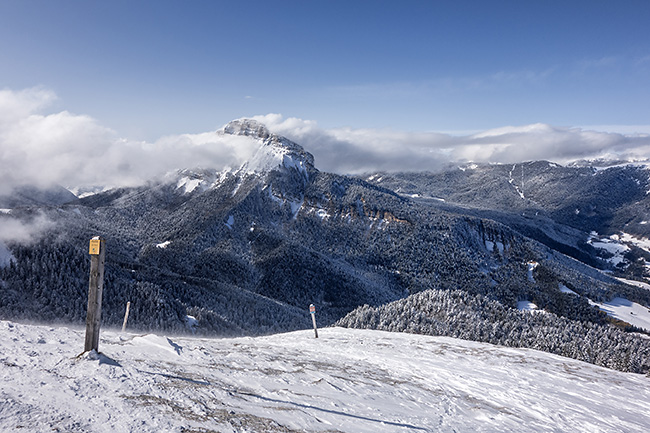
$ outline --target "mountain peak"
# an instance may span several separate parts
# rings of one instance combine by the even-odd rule
[[[230,122],[223,127],[223,132],[231,135],[248,136],[264,140],[270,137],[271,133],[265,125],[253,119],[241,118],[242,119],[237,119]]]
[[[264,124],[252,119],[242,118],[230,122],[223,127],[223,134],[251,137],[260,141],[261,146],[252,158],[241,168],[248,172],[263,172],[280,168],[297,170],[307,176],[308,170],[314,169],[314,157],[301,146],[285,137],[272,133],[268,129]]]

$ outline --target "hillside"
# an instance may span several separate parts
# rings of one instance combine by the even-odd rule
[[[599,326],[587,321],[570,320],[541,309],[533,302],[520,301],[518,309],[507,308],[500,303],[479,295],[473,296],[464,291],[442,290],[428,290],[391,303],[376,307],[364,306],[358,308],[337,322],[338,326],[440,336],[446,336],[513,347],[528,347],[623,371],[642,373],[650,371],[650,339],[622,331],[612,326]],[[649,331],[650,309],[617,297],[614,302],[599,306],[621,321],[633,321]],[[579,296],[574,293],[565,293],[567,298]]]
[[[401,173],[377,173],[363,177],[368,181],[437,208],[496,220],[526,236],[537,240],[552,248],[598,268],[612,271],[619,275],[639,279],[649,275],[645,263],[650,261],[650,249],[644,240],[650,238],[648,218],[650,211],[650,172],[647,163],[584,161],[565,166],[545,161],[532,161],[514,164],[473,164],[451,167],[439,172]]]
[[[373,432],[530,431],[567,431],[647,432],[650,426],[650,390],[648,377],[614,371],[529,349],[512,349],[450,338],[336,328],[321,329],[317,340],[309,330],[258,338],[209,339],[103,331],[100,343],[101,354],[79,355],[83,346],[83,331],[62,327],[41,327],[2,321],[0,327],[0,431],[156,432]]]
[[[526,326],[526,317],[507,313],[526,300],[546,312],[555,324],[565,320],[578,327],[594,326],[597,334],[614,338],[606,344],[621,343],[620,354],[647,343],[633,332],[619,340],[608,331],[612,320],[596,306],[620,298],[646,307],[650,305],[650,292],[597,271],[581,256],[568,257],[563,247],[574,241],[576,249],[599,261],[595,246],[606,243],[601,238],[577,242],[588,234],[564,221],[547,220],[548,225],[525,224],[559,241],[547,242],[511,223],[521,217],[518,208],[507,214],[508,204],[494,210],[405,195],[402,190],[385,187],[378,179],[363,179],[320,171],[312,155],[298,144],[271,132],[255,120],[239,119],[213,133],[257,146],[257,153],[238,169],[217,171],[208,167],[178,170],[142,186],[108,190],[64,204],[18,206],[0,211],[0,223],[24,231],[24,236],[0,240],[0,318],[55,323],[83,324],[86,316],[88,276],[88,239],[99,234],[107,240],[106,279],[102,313],[104,325],[121,326],[127,301],[131,303],[130,327],[144,331],[189,332],[213,336],[261,335],[308,328],[303,318],[308,305],[316,304],[321,325],[332,324],[363,307],[379,308],[430,291],[461,291],[472,302],[496,302],[517,328]],[[629,360],[614,367],[643,373],[649,366]],[[448,315],[460,306],[447,303],[430,307],[446,309]],[[628,331],[641,331],[622,320],[616,325]],[[523,337],[511,343],[516,346],[530,344]],[[581,333],[561,338],[581,339]],[[515,201],[521,199],[512,186]]]

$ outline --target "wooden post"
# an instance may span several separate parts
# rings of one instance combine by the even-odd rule
[[[126,310],[122,328],[122,332],[124,332],[126,328],[128,318],[130,307],[130,301],[128,301],[126,306]]]
[[[85,346],[84,351],[87,352],[93,350],[98,351],[98,347],[101,319],[101,309],[104,278],[104,272],[105,252],[106,248],[105,241],[99,237],[94,237],[90,242],[89,254],[91,255],[91,264],[89,282],[88,305],[87,312],[86,327]]]
[[[313,326],[315,334],[315,338],[318,338],[318,334],[316,322],[315,317],[315,308],[314,304],[310,304],[310,313],[312,318]]]

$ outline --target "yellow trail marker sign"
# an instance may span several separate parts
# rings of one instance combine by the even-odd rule
[[[89,250],[89,254],[92,255],[100,255],[101,241],[100,239],[91,239],[90,241]]]

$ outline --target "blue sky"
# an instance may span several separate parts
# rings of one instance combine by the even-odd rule
[[[235,118],[257,116],[291,138],[297,139],[317,156],[351,145],[360,159],[365,151],[377,151],[371,138],[392,137],[394,147],[418,154],[460,145],[453,138],[498,129],[500,139],[481,147],[486,135],[456,153],[467,160],[502,162],[514,157],[558,160],[614,153],[649,157],[650,143],[620,135],[588,135],[589,130],[627,133],[650,133],[650,3],[646,0],[590,1],[381,1],[290,1],[0,0],[0,117],[0,125],[11,125],[0,147],[24,146],[17,138],[34,143],[24,160],[40,156],[39,139],[23,125],[41,115],[40,136],[51,136],[51,152],[60,151],[61,143],[94,141],[160,143],[161,137],[210,132]],[[395,151],[385,142],[385,161],[362,169],[389,169]],[[521,135],[538,137],[533,148],[518,152],[509,151],[526,140]],[[341,168],[325,160],[324,169],[355,172],[362,168]],[[567,156],[565,146],[575,144],[576,151]],[[547,152],[531,152],[541,142]],[[393,169],[409,169],[407,162]]]
[[[269,1],[58,1],[2,0],[0,8],[0,88],[19,89],[41,86],[56,92],[58,108],[93,117],[123,135],[152,140],[162,135],[206,131],[239,117],[275,113],[317,121],[322,127],[385,128],[413,131],[431,130],[464,131],[543,122],[560,126],[603,125],[646,125],[650,123],[650,2],[642,1]]]

